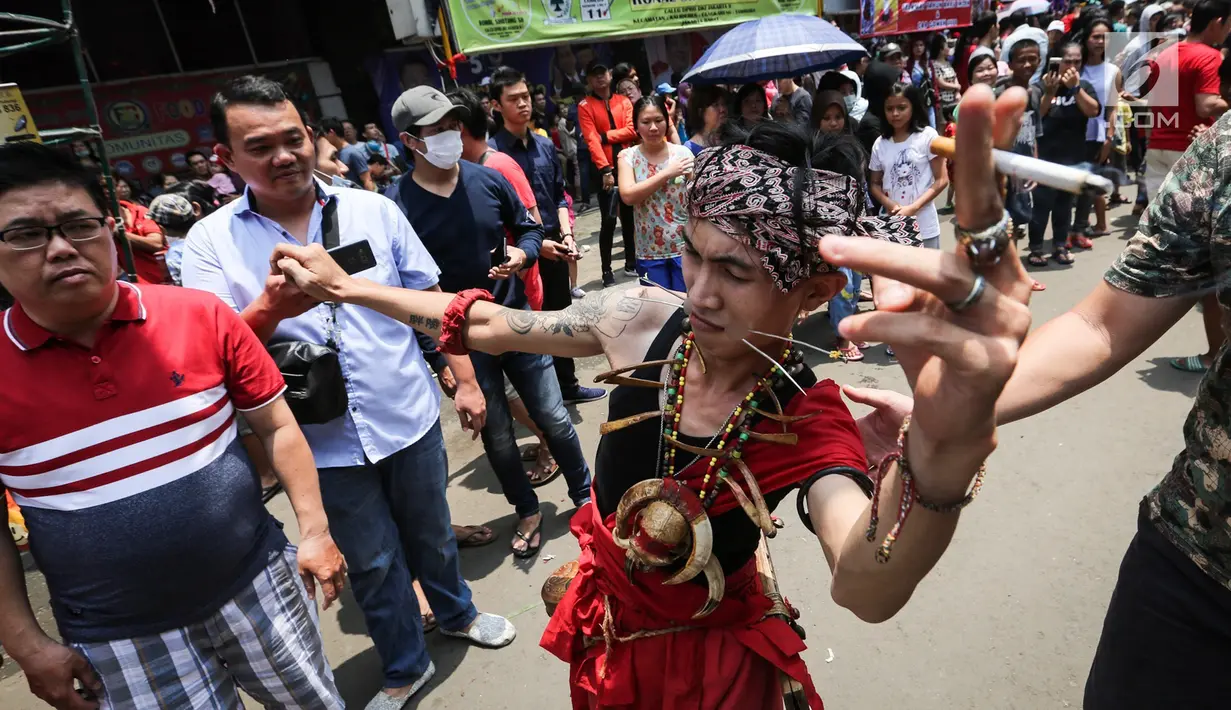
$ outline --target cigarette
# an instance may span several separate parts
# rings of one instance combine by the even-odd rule
[[[1085,170],[1058,164],[998,149],[993,149],[993,158],[996,169],[1002,174],[1048,186],[1061,191],[1077,194],[1084,193],[1098,195],[1110,194],[1114,189],[1113,183],[1108,179]],[[931,142],[931,149],[934,154],[949,159],[956,157],[955,141],[950,138],[938,137]]]

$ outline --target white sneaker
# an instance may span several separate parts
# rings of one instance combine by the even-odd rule
[[[571,295],[573,299],[583,299],[586,295],[585,291],[579,287],[574,287],[571,291]]]
[[[629,269],[627,268],[623,270],[623,274],[627,277],[632,278],[639,278],[640,274],[634,269]]]

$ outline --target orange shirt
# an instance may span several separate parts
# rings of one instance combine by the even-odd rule
[[[613,171],[613,145],[621,146],[634,143],[638,138],[633,121],[633,106],[628,98],[620,94],[613,94],[606,101],[591,94],[578,103],[578,121],[582,134],[590,153],[591,159],[598,170],[605,173]]]

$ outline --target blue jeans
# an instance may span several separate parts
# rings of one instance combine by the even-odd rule
[[[637,259],[637,270],[640,275],[661,286],[679,292],[686,292],[686,287],[683,276],[681,256],[662,259]]]
[[[481,434],[484,449],[502,487],[506,499],[515,509],[520,518],[528,518],[539,512],[539,501],[526,473],[517,444],[504,384],[506,376],[523,401],[531,418],[544,434],[549,450],[560,467],[567,482],[569,497],[578,507],[590,498],[590,472],[581,449],[580,442],[564,404],[551,356],[510,351],[498,356],[471,351],[470,357],[487,404],[487,420]]]
[[[830,322],[836,333],[839,323],[845,318],[858,312],[858,308],[860,288],[862,278],[861,274],[846,267],[840,267],[839,271],[847,277],[847,286],[830,300],[828,309]]]
[[[381,461],[360,466],[321,469],[319,473],[321,492],[333,538],[347,561],[351,589],[362,610],[369,633],[381,659],[387,688],[409,685],[426,671],[430,662],[422,629],[422,613],[412,586],[412,579],[418,579],[442,629],[464,630],[477,616],[470,589],[460,573],[457,541],[452,530],[446,494],[448,463],[439,422],[417,442]]]

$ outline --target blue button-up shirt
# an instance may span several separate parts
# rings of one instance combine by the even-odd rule
[[[299,341],[325,344],[332,330],[349,397],[349,413],[326,424],[302,426],[319,468],[344,467],[379,461],[418,441],[439,419],[440,396],[411,328],[369,309],[345,304],[336,307],[336,330],[329,304],[320,304],[300,316],[280,322],[270,342]],[[260,296],[269,270],[269,258],[277,243],[301,244],[278,223],[252,210],[248,193],[197,223],[188,234],[183,257],[183,285],[211,292],[240,312]],[[390,200],[378,194],[357,189],[335,188],[318,183],[318,196],[310,221],[308,243],[322,242],[322,200],[336,200],[340,244],[368,240],[378,265],[357,275],[380,284],[416,289],[435,287],[440,272],[409,223]]]
[[[567,207],[563,175],[554,144],[550,140],[528,130],[526,141],[514,135],[502,127],[489,141],[489,146],[512,157],[522,169],[532,188],[538,205],[544,231],[549,237],[561,231],[557,209]]]

